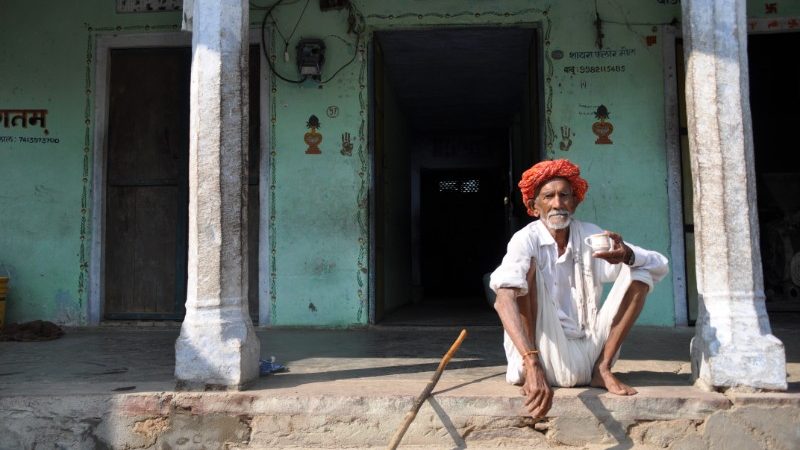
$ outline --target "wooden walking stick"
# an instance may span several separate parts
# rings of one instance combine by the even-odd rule
[[[415,400],[412,407],[406,415],[402,424],[392,438],[387,448],[390,450],[395,450],[398,446],[408,428],[413,421],[422,405],[430,394],[440,378],[442,373],[449,361],[453,356],[467,335],[466,329],[462,329],[460,334],[440,362],[434,374],[422,392]]]

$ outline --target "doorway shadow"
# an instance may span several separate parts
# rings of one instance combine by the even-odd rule
[[[407,304],[389,313],[379,325],[386,326],[425,326],[438,327],[445,326],[449,327],[502,326],[499,318],[493,308],[482,298],[465,298],[429,298],[419,303],[413,303]]]

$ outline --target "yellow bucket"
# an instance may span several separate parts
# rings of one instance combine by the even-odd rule
[[[4,328],[5,322],[6,300],[8,289],[8,283],[9,279],[8,277],[0,276],[0,329]]]

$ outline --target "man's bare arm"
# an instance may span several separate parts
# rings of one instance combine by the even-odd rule
[[[535,350],[533,343],[526,332],[527,328],[523,321],[523,317],[520,306],[518,303],[518,294],[519,290],[515,288],[498,288],[496,295],[496,300],[494,306],[500,318],[505,330],[508,334],[517,350],[522,354],[529,350]]]
[[[529,277],[529,284],[533,289],[528,296],[517,297],[518,289],[508,288],[501,288],[497,289],[496,301],[494,306],[505,329],[519,353],[523,356],[523,362],[525,370],[525,381],[523,385],[523,392],[526,398],[525,403],[526,408],[533,418],[544,417],[551,407],[553,392],[546,379],[544,371],[541,367],[536,353],[530,352],[536,350],[533,338],[536,320],[535,277]],[[524,308],[520,308],[519,301],[527,303]],[[521,309],[525,309],[529,317],[523,316]]]

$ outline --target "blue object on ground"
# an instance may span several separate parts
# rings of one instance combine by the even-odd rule
[[[260,376],[268,375],[272,373],[289,371],[287,367],[275,362],[275,358],[273,356],[270,361],[264,360],[263,359],[259,361],[259,372]]]

